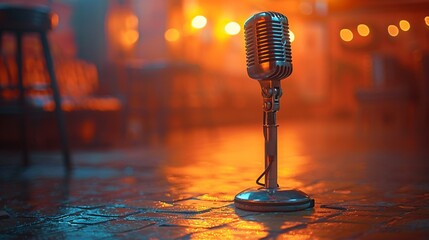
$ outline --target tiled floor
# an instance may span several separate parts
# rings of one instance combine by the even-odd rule
[[[177,238],[218,239],[429,239],[429,150],[426,135],[405,132],[385,133],[358,131],[354,123],[337,121],[281,122],[279,130],[279,183],[284,188],[299,188],[312,196],[316,202],[315,209],[286,213],[261,213],[241,211],[235,208],[232,200],[237,193],[246,188],[255,186],[254,181],[263,169],[263,138],[260,126],[237,126],[204,128],[171,132],[155,143],[129,148],[92,151],[74,151],[73,156],[75,168],[71,174],[64,174],[59,154],[39,152],[32,154],[33,164],[27,169],[18,168],[19,154],[1,152],[0,201],[0,239],[31,238],[67,238],[98,239],[114,238],[137,239],[173,239]]]

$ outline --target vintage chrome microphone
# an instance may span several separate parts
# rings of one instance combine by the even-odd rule
[[[284,15],[274,12],[262,12],[252,16],[246,21],[244,26],[245,34],[247,67],[248,77],[258,80],[261,86],[263,101],[263,129],[265,141],[265,170],[257,180],[258,184],[264,186],[259,188],[251,188],[243,191],[236,195],[234,200],[236,208],[252,211],[295,211],[310,208],[314,206],[314,200],[303,192],[295,189],[289,190],[279,188],[277,181],[277,132],[276,113],[280,107],[280,98],[282,94],[280,80],[289,76],[292,72],[291,48],[289,34],[288,20]],[[265,183],[262,184],[258,181],[265,175]]]

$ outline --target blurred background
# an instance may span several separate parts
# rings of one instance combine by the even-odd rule
[[[279,11],[289,18],[294,73],[282,82],[283,92],[279,120],[300,122],[323,121],[332,123],[347,122],[360,134],[375,133],[399,136],[408,135],[428,135],[429,111],[429,0],[243,0],[239,1],[179,0],[144,1],[140,0],[0,0],[1,3],[48,6],[53,10],[52,21],[55,27],[50,33],[49,38],[63,101],[70,141],[73,148],[102,148],[161,142],[170,132],[198,127],[215,127],[262,123],[260,87],[258,83],[248,77],[246,71],[243,26],[247,18],[260,11]],[[45,112],[29,120],[31,147],[43,149],[58,147],[58,137],[52,99],[41,93],[29,93],[31,104]],[[41,46],[33,35],[24,40],[24,81],[26,85],[36,85],[47,80],[47,74],[41,54]],[[13,35],[3,34],[0,67],[0,85],[18,77],[14,60],[15,43]],[[1,116],[0,144],[3,149],[19,148],[18,124],[12,125],[17,116]],[[3,99],[13,93],[1,92]]]

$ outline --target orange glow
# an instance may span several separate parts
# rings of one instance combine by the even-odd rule
[[[138,26],[138,18],[134,15],[129,15],[131,16],[127,16],[125,20],[125,27],[129,29],[136,29]]]
[[[228,30],[232,30],[232,28],[236,28],[233,26],[236,24],[229,24],[232,22],[230,17],[226,16],[217,16],[215,21],[214,28],[214,35],[216,39],[220,42],[221,42],[224,40],[228,39],[228,37],[232,35],[227,32],[227,27],[226,27],[228,24]]]
[[[164,37],[167,41],[171,42],[175,42],[175,41],[179,40],[180,36],[180,32],[176,29],[175,28],[171,28],[169,29],[164,33]]]
[[[301,1],[299,5],[299,8],[302,13],[306,15],[309,15],[313,13],[313,8],[312,3],[304,1]]]
[[[250,230],[254,230],[261,231],[268,230],[268,228],[261,223],[259,223],[255,221],[241,221],[233,224],[234,228],[241,229]]]
[[[429,16],[426,16],[424,19],[426,25],[429,26]]]
[[[225,26],[225,32],[230,35],[236,35],[240,32],[241,28],[239,24],[236,22],[232,21],[228,23]]]
[[[353,40],[353,34],[351,30],[349,29],[341,29],[340,32],[340,36],[343,41],[349,42]]]
[[[120,182],[125,184],[132,185],[138,183],[137,179],[135,177],[131,176],[128,176],[124,177],[119,180]]]
[[[51,16],[51,20],[52,28],[56,28],[54,27],[58,26],[59,22],[59,15],[55,13],[54,12]]]
[[[409,22],[406,20],[402,20],[399,22],[399,26],[402,31],[409,31],[410,27],[411,27]]]
[[[96,125],[95,121],[87,119],[88,120],[83,121],[81,125],[80,126],[79,133],[82,138],[83,141],[86,142],[90,142],[94,139],[96,130]]]
[[[237,239],[237,229],[235,228],[224,227],[220,228],[216,228],[212,229],[209,231],[203,231],[197,232],[192,234],[192,238],[199,239]],[[249,239],[261,239],[266,237],[269,233],[265,231],[253,230],[249,230]],[[259,223],[251,222],[246,222],[243,224],[247,223],[250,225],[256,225]],[[243,231],[245,230],[240,230]]]
[[[83,110],[100,111],[116,111],[122,108],[121,103],[118,99],[114,98],[94,98],[88,97],[80,101],[72,101],[67,99],[63,99],[62,104],[62,109],[65,111]],[[46,100],[42,108],[46,111],[55,111],[55,103],[51,100]]]
[[[294,42],[295,38],[295,34],[290,30],[289,31],[290,42]]]
[[[265,62],[261,64],[261,66],[264,71],[268,71],[270,67],[270,63],[269,62]]]
[[[179,133],[175,135],[171,135],[170,142],[172,146],[176,146],[174,154],[178,156],[187,155],[186,152],[191,152],[197,159],[176,159],[175,164],[167,164],[162,166],[163,172],[171,186],[185,185],[187,189],[169,189],[172,194],[183,192],[200,192],[210,188],[210,196],[204,196],[205,199],[223,201],[226,197],[225,193],[233,193],[226,198],[232,200],[234,195],[246,188],[253,186],[255,180],[264,168],[264,144],[263,135],[260,130],[261,126],[247,126],[239,128],[233,128],[225,130],[228,134],[224,137],[219,137],[213,143],[213,136],[207,133],[201,132],[192,132],[186,133],[186,140],[190,136],[194,136],[195,142],[187,140],[186,144],[182,144],[184,136]],[[286,186],[290,188],[301,187],[302,183],[293,178],[305,171],[305,167],[308,163],[310,159],[302,155],[303,147],[298,134],[291,128],[279,128],[279,147],[278,151],[279,161],[279,182],[280,186]],[[217,199],[214,193],[222,193],[222,199]],[[238,142],[240,146],[246,146],[245,150],[237,146]],[[237,183],[237,178],[244,180]],[[216,143],[215,148],[211,145]],[[194,148],[197,145],[201,147]]]
[[[364,37],[368,36],[370,34],[370,30],[368,26],[365,24],[360,24],[357,26],[357,30],[359,34],[360,35]]]
[[[195,16],[192,20],[192,26],[197,29],[200,29],[205,27],[207,23],[207,21],[206,17],[205,17],[201,15],[197,15],[199,16]]]
[[[122,35],[122,41],[124,45],[128,46],[132,45],[136,43],[139,37],[139,33],[135,30],[126,30]]]
[[[108,15],[106,23],[107,29],[108,39],[111,43],[110,50],[113,51],[122,51],[131,49],[138,40],[139,39],[138,24],[138,18],[131,10],[119,8],[111,11]]]
[[[399,32],[399,30],[397,26],[393,25],[389,25],[387,30],[388,30],[389,35],[393,37],[394,37],[398,36]]]

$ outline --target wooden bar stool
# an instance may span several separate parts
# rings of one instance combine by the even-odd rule
[[[17,69],[17,86],[12,86],[18,89],[19,93],[19,98],[17,111],[20,115],[21,133],[21,142],[23,150],[23,163],[26,167],[29,164],[26,120],[30,111],[26,98],[26,92],[29,87],[23,85],[23,65],[24,65],[22,40],[24,35],[30,33],[35,33],[39,35],[41,43],[45,65],[48,71],[49,79],[49,83],[47,87],[51,90],[55,106],[55,113],[58,125],[64,164],[67,170],[71,170],[71,161],[66,130],[64,115],[61,105],[61,98],[54,69],[53,62],[47,37],[48,31],[52,29],[51,13],[49,8],[40,6],[34,7],[0,4],[0,39],[2,38],[3,33],[11,33],[15,35],[16,47],[15,58]],[[0,42],[0,49],[2,47]]]

